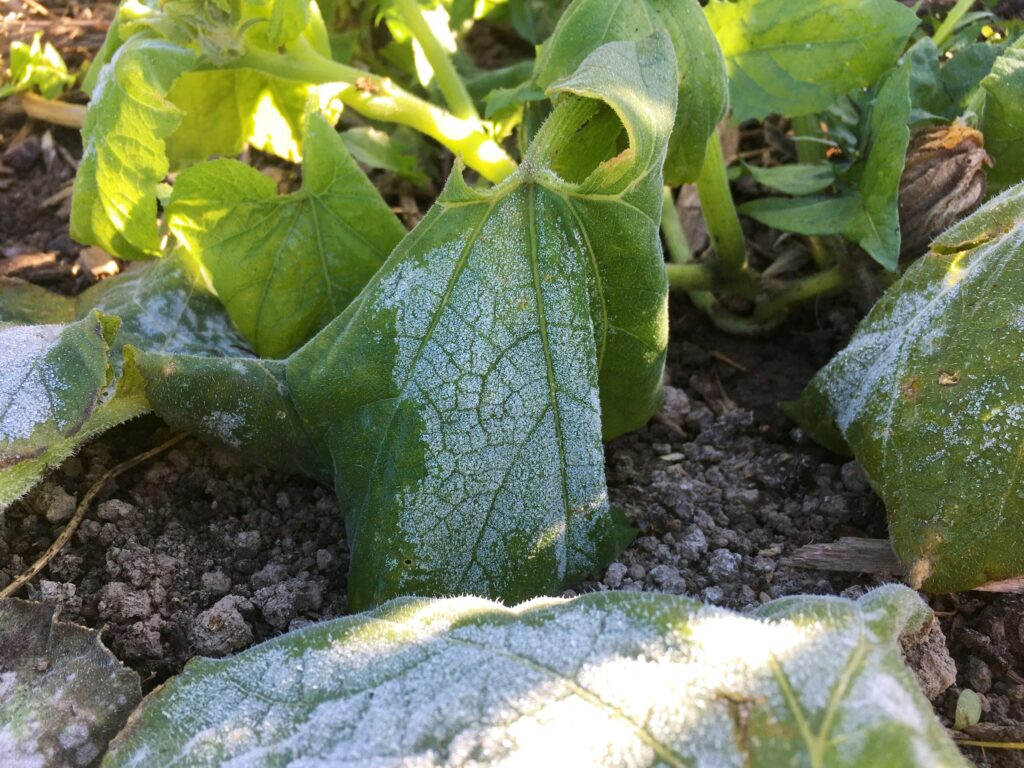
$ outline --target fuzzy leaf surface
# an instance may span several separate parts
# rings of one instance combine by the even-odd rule
[[[842,95],[855,88],[869,86],[895,63],[918,20],[913,10],[890,0],[740,0],[710,0],[704,11],[724,54],[729,76],[733,117],[737,122],[774,113],[795,117],[824,110]]]
[[[99,633],[73,624],[55,621],[53,606],[13,599],[0,600],[0,745],[6,766],[88,766],[99,758],[142,698],[139,680],[135,673],[121,664],[101,643]]]
[[[901,242],[898,205],[899,187],[909,140],[908,120],[911,108],[909,93],[910,60],[883,78],[866,121],[864,158],[853,165],[844,176],[848,189],[836,197],[812,196],[797,198],[763,198],[740,205],[740,212],[770,227],[810,235],[840,234],[859,245],[886,269],[895,270],[898,264]]]
[[[191,258],[181,252],[155,262],[141,264],[121,275],[97,284],[74,299],[53,294],[23,281],[0,281],[0,347],[8,364],[0,369],[0,460],[0,511],[32,487],[47,471],[99,433],[150,410],[140,375],[132,360],[125,358],[125,344],[159,353],[202,354],[211,357],[248,354],[245,342],[232,327],[226,314]]]
[[[678,102],[681,106],[676,115],[664,171],[666,183],[676,185],[695,180],[702,165],[708,139],[728,108],[728,83],[722,54],[697,0],[575,0],[561,17],[550,39],[546,41],[537,60],[535,83],[542,88],[574,72],[589,52],[607,42],[622,40],[638,41],[659,30],[667,31],[672,41],[679,75]]]
[[[990,72],[981,82],[984,98],[981,114],[980,128],[985,136],[985,147],[995,161],[995,165],[988,173],[989,183],[994,190],[1002,189],[1024,179],[1024,35],[995,60]]]
[[[634,428],[648,419],[658,404],[666,343],[666,287],[658,240],[662,164],[675,103],[674,59],[666,36],[639,43],[614,43],[597,50],[572,77],[553,87],[561,109],[587,111],[598,99],[613,109],[631,137],[630,148],[573,185],[546,170],[547,156],[530,153],[519,171],[494,190],[472,192],[456,173],[427,217],[396,250],[350,308],[288,361],[287,381],[296,405],[336,467],[336,490],[346,511],[351,549],[350,605],[363,607],[406,593],[445,594],[468,591],[515,600],[555,590],[613,558],[633,535],[607,504],[600,423],[613,434]],[[550,137],[555,152],[570,151],[574,134]]]
[[[337,316],[353,299],[405,234],[405,229],[346,150],[343,143],[322,115],[312,114],[306,128],[302,188],[295,193],[278,197],[274,181],[253,168],[233,160],[215,160],[183,171],[177,179],[168,210],[169,227],[208,270],[218,294],[235,324],[262,357],[285,357]]]
[[[112,254],[128,259],[147,259],[159,256],[156,188],[169,171],[164,139],[179,125],[180,111],[165,97],[172,83],[195,64],[194,53],[166,41],[135,38],[121,47],[100,75],[83,127],[83,156],[75,179],[71,218],[71,235],[80,242],[98,245]]]
[[[1021,368],[1024,346],[1024,186],[1018,184],[939,237],[928,255],[916,261],[864,319],[848,346],[814,378],[795,407],[795,415],[811,435],[825,439],[839,430],[887,506],[893,548],[908,570],[912,583],[933,591],[957,591],[1024,574],[1024,375]]]
[[[401,598],[368,613],[315,625],[267,642],[228,660],[195,660],[150,699],[114,744],[104,767],[247,764],[501,765],[620,766],[627,768],[706,765],[767,767],[792,765],[844,767],[967,768],[900,656],[896,636],[934,619],[920,598],[907,588],[893,585],[869,593],[857,601],[825,597],[783,598],[744,616],[667,594],[593,593],[570,601],[540,599],[512,608],[470,597],[441,600]]]

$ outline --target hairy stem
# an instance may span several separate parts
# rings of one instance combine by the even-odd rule
[[[476,118],[460,118],[409,93],[387,78],[335,62],[315,52],[308,44],[301,40],[286,56],[255,49],[248,51],[234,62],[235,66],[252,68],[281,78],[308,83],[342,83],[346,85],[339,94],[340,101],[371,119],[405,125],[431,137],[461,157],[467,165],[492,182],[499,182],[515,171],[516,164],[493,138],[486,123]]]
[[[450,109],[456,117],[464,119],[479,119],[479,115],[465,84],[456,70],[446,49],[434,33],[427,21],[417,0],[397,0],[397,7],[402,18],[419,44],[432,69],[438,85]]]
[[[748,272],[745,239],[732,197],[718,131],[716,130],[709,139],[704,162],[697,180],[698,193],[704,218],[716,256],[718,270],[727,281],[737,281]]]

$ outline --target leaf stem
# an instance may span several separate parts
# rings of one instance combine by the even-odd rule
[[[694,259],[680,221],[671,187],[665,186],[663,192],[663,207],[661,223],[661,230],[671,261],[678,265],[686,265],[691,263]]]
[[[732,197],[719,135],[717,129],[708,140],[705,158],[696,183],[702,211],[711,241],[717,258],[719,271],[726,280],[738,282],[748,271],[745,238]]]
[[[791,123],[799,163],[817,163],[826,160],[824,141],[821,132],[818,116],[814,113],[792,118]]]
[[[959,0],[948,13],[943,21],[935,31],[932,37],[932,42],[940,49],[949,39],[953,35],[956,26],[973,5],[975,0]]]
[[[368,118],[408,126],[434,139],[461,157],[467,165],[492,182],[499,182],[515,171],[516,165],[492,136],[487,123],[475,118],[460,118],[409,93],[387,78],[333,61],[319,54],[300,38],[286,56],[252,48],[233,62],[234,66],[251,68],[281,78],[308,83],[342,83],[346,85],[339,94],[340,100]]]
[[[430,27],[417,0],[396,0],[399,13],[420,46],[433,71],[437,84],[453,114],[458,118],[479,120],[479,116],[472,99],[463,81],[455,68],[447,50]]]

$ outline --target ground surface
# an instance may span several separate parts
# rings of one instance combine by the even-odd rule
[[[672,298],[672,336],[664,408],[647,428],[609,444],[606,454],[611,497],[640,529],[638,539],[606,572],[566,593],[610,589],[666,591],[742,610],[774,597],[802,592],[855,595],[880,582],[875,576],[831,574],[786,566],[784,560],[802,545],[850,536],[885,537],[885,512],[856,465],[809,444],[780,413],[778,402],[795,397],[817,369],[846,341],[860,315],[850,302],[832,300],[807,309],[772,340],[746,340],[717,333],[680,297]],[[28,595],[60,604],[64,618],[98,628],[116,655],[141,673],[146,691],[173,674],[194,654],[223,655],[307,622],[344,614],[347,559],[342,515],[329,488],[246,464],[224,450],[189,440],[110,483],[70,544],[27,589]],[[67,191],[81,149],[76,132],[28,122],[14,110],[0,110],[0,274],[19,276],[64,291],[78,290],[94,280],[91,261],[67,235]],[[1002,741],[1024,741],[1024,596],[966,594],[931,598],[957,668],[956,684],[934,701],[940,716],[951,718],[960,686],[982,693],[984,714],[976,735]],[[86,448],[0,521],[0,587],[8,583],[54,540],[83,494],[107,469],[165,440],[170,434],[158,420],[149,417],[116,429]],[[46,5],[70,32],[61,45],[72,60],[90,50],[109,6],[60,6]],[[1024,766],[1023,752],[969,753],[979,765]],[[4,35],[25,38],[36,27],[5,23]],[[30,12],[21,16],[40,26],[46,19]],[[396,207],[409,208],[409,200],[395,198]]]

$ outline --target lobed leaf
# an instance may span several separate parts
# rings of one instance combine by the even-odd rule
[[[795,117],[822,111],[850,90],[871,85],[895,63],[918,21],[914,10],[891,0],[738,0],[710,0],[705,9],[710,26],[719,42],[728,68],[733,119],[740,121],[774,113]]]
[[[660,29],[669,33],[675,51],[679,78],[677,111],[664,171],[666,183],[676,185],[696,179],[702,165],[707,142],[728,108],[728,84],[722,54],[697,0],[575,0],[562,16],[550,38],[542,47],[536,63],[535,84],[526,89],[529,96],[536,87],[544,88],[574,72],[589,53],[606,42],[624,40],[639,41]]]
[[[784,598],[744,616],[666,594],[593,593],[570,601],[540,599],[511,609],[476,598],[395,600],[369,613],[335,620],[287,634],[225,660],[195,660],[149,700],[113,745],[103,766],[270,764],[657,766],[723,765],[832,767],[882,765],[928,768],[967,766],[902,662],[896,637],[933,619],[919,596],[895,584],[867,594],[858,601],[821,597]]]
[[[0,750],[8,766],[87,766],[95,763],[142,698],[139,680],[135,673],[121,665],[101,643],[99,633],[69,623],[54,621],[54,607],[13,599],[0,600]]]
[[[261,357],[283,357],[299,347],[345,308],[405,234],[404,228],[346,150],[344,144],[324,118],[315,112],[309,117],[305,135],[306,156],[301,190],[279,198],[273,181],[255,169],[234,160],[217,160],[190,168],[179,175],[167,211],[170,228],[206,268],[232,320]]]
[[[1024,482],[1020,458],[1024,450],[1024,380],[1019,363],[1024,352],[1024,292],[1024,185],[1015,186],[937,238],[929,254],[915,262],[866,317],[848,345],[816,376],[792,411],[805,430],[824,442],[843,436],[887,506],[893,548],[907,567],[912,584],[934,591],[957,591],[1024,574]]]

